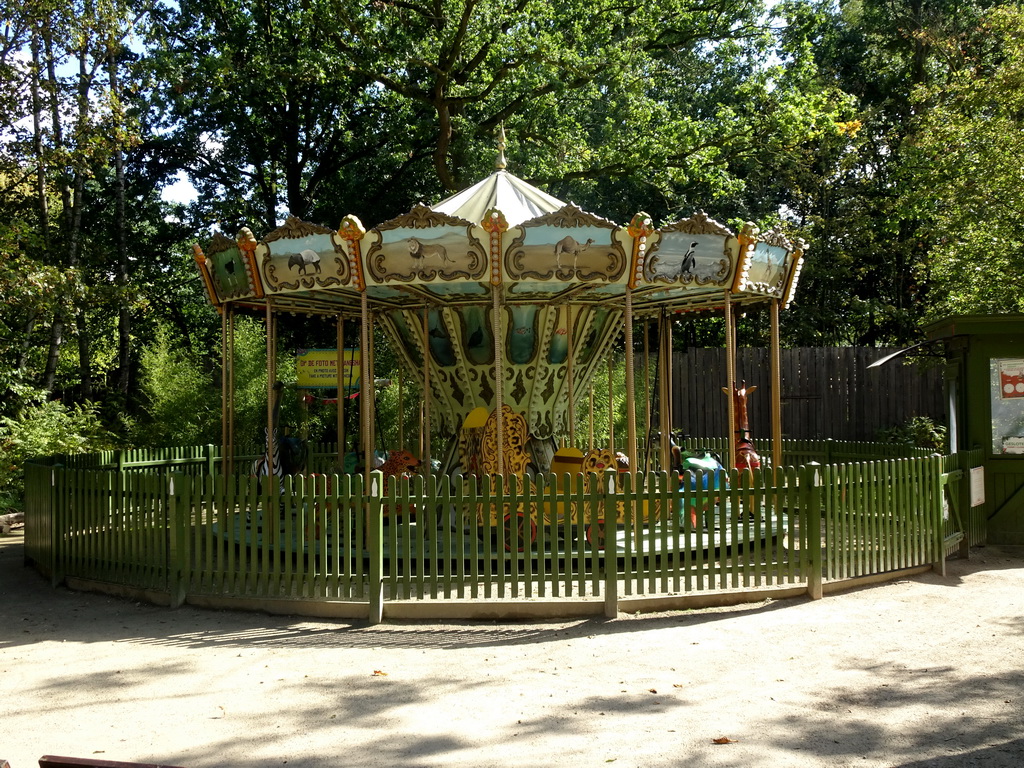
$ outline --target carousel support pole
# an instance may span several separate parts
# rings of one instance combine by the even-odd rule
[[[424,304],[423,313],[423,375],[424,385],[421,427],[421,458],[430,468],[431,456],[431,389],[429,359],[430,355],[428,325],[428,308]]]
[[[567,410],[568,428],[567,446],[575,446],[575,401],[574,378],[574,358],[572,304],[566,304],[567,316],[566,324],[567,346],[567,367],[566,371],[567,379],[568,411]]]
[[[225,457],[227,464],[225,475],[234,475],[235,435],[235,375],[236,371],[235,360],[235,313],[232,306],[228,304],[228,348],[227,352],[228,368],[228,389],[227,412],[228,425],[227,430],[228,445]]]
[[[398,448],[405,451],[404,416],[404,412],[403,372],[399,367],[398,374]]]
[[[630,472],[634,473],[638,471],[636,430],[634,361],[633,344],[634,339],[633,325],[632,290],[627,286],[625,293],[625,342],[626,388],[627,438],[627,448],[626,452],[629,462]]]
[[[783,453],[781,415],[781,363],[779,318],[780,306],[780,299],[773,299],[771,303],[771,356],[770,360],[772,383],[771,416],[772,426],[772,440],[773,444],[772,457],[773,466],[777,468],[782,467],[784,458]]]
[[[344,469],[345,443],[344,411],[347,370],[345,366],[344,331],[344,323],[342,315],[338,315],[336,321],[336,345],[337,349],[336,358],[337,408],[337,446],[339,474],[343,473]]]
[[[368,426],[368,431],[371,459],[375,459],[376,435],[376,387],[375,354],[374,336],[373,331],[375,320],[374,312],[369,312],[369,324],[367,333],[368,341],[369,375],[370,387],[367,407],[370,415]]]
[[[370,408],[370,395],[373,385],[371,366],[372,362],[368,353],[370,341],[368,298],[364,290],[361,295],[360,352],[361,361],[360,402],[360,437],[362,444],[364,477],[368,488],[373,470],[373,449],[370,432],[370,422],[372,418],[372,412]]]
[[[230,304],[226,304],[222,309],[221,324],[221,392],[221,421],[222,425],[221,440],[222,473],[227,475],[225,464],[229,449],[228,402],[229,379],[228,344],[228,335]]]
[[[643,325],[643,362],[645,423],[644,432],[644,460],[642,469],[646,473],[650,468],[650,446],[651,424],[651,401],[649,372],[650,368],[649,329],[649,319],[645,318]]]
[[[675,423],[674,418],[674,355],[673,322],[671,314],[667,314],[665,332],[666,340],[666,394],[665,407],[667,430],[669,436]]]
[[[593,450],[595,445],[595,420],[594,416],[595,406],[595,395],[593,381],[591,380],[589,387],[589,425],[588,450]]]
[[[495,391],[496,413],[497,469],[498,476],[504,476],[504,451],[503,414],[503,380],[504,376],[503,351],[501,327],[501,297],[499,285],[492,285],[492,317],[494,348]]]
[[[273,477],[276,471],[274,451],[273,417],[274,403],[274,387],[276,380],[276,349],[277,345],[276,330],[276,321],[271,303],[268,299],[266,306],[267,401],[267,431],[265,448],[267,452],[267,475],[268,479]]]
[[[734,398],[732,394],[736,375],[736,345],[733,310],[730,291],[726,291],[724,296],[726,347],[727,406],[728,422],[729,453],[730,467],[735,467],[737,458],[736,417]]]
[[[659,430],[661,434],[660,446],[661,454],[661,467],[664,472],[671,466],[671,428],[672,424],[670,402],[670,370],[672,363],[671,319],[664,311],[659,318],[658,370]]]
[[[609,428],[608,447],[613,453],[615,452],[614,433],[614,387],[613,374],[614,366],[612,354],[609,352],[607,365],[608,383],[608,410]]]

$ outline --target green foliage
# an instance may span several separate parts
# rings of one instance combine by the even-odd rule
[[[912,99],[914,92],[941,90],[957,70],[956,60],[950,56],[964,32],[971,29],[986,3],[928,0],[924,2],[863,0],[836,5],[810,2],[786,2],[777,11],[790,22],[781,34],[786,50],[813,50],[813,68],[823,87],[837,87],[848,99],[838,134],[827,134],[806,148],[816,154],[784,177],[784,203],[811,243],[795,308],[784,317],[784,334],[796,344],[887,344],[913,340],[934,299],[930,293],[931,248],[937,241],[929,235],[932,210],[913,200],[931,197],[935,189],[918,171],[921,119],[928,120],[928,104]],[[936,144],[932,157],[948,150]]]
[[[26,406],[17,415],[0,417],[0,508],[20,507],[24,484],[24,462],[33,457],[94,452],[113,448],[117,442],[115,436],[108,432],[100,419],[97,406],[90,403],[69,407],[58,401],[43,400]]]
[[[155,341],[143,351],[141,358],[141,385],[146,398],[146,418],[137,425],[132,436],[134,445],[147,446],[199,445],[220,442],[220,390],[209,373],[192,354],[175,343],[167,329],[163,328],[157,334]]]
[[[968,34],[943,41],[958,70],[947,84],[917,90],[915,101],[922,109],[921,127],[915,140],[913,173],[917,189],[909,199],[928,220],[919,237],[932,243],[931,281],[936,300],[930,315],[1024,312],[1024,298],[1016,279],[1024,269],[1018,212],[1024,207],[1024,173],[1019,159],[1024,155],[1024,10],[1017,6],[993,9]]]
[[[216,219],[231,233],[244,223],[273,227],[283,209],[333,225],[346,213],[356,213],[365,222],[382,221],[420,201],[429,202],[476,181],[493,168],[496,130],[505,125],[510,169],[591,210],[624,221],[642,208],[661,220],[689,215],[699,208],[756,219],[777,209],[772,182],[776,165],[804,163],[810,155],[794,152],[813,137],[834,131],[837,91],[817,88],[804,65],[767,66],[775,38],[766,25],[762,0],[726,0],[713,6],[658,0],[640,6],[588,5],[578,1],[381,3],[371,8],[345,0],[263,5],[184,0],[178,9],[165,8],[151,29],[154,54],[149,60],[160,103],[176,123],[170,137],[188,163],[207,222]]]
[[[917,447],[932,448],[939,452],[946,449],[947,428],[943,425],[935,423],[931,418],[922,416],[913,417],[903,424],[884,429],[879,431],[879,439],[883,442]]]
[[[397,370],[388,380],[388,384],[379,388],[376,397],[376,412],[375,417],[376,445],[378,449],[398,449],[403,447],[402,443],[399,439],[399,423],[400,403]],[[401,429],[404,439],[404,448],[417,454],[420,437],[421,405],[423,401],[421,388],[407,374],[403,376],[401,398]],[[445,446],[446,437],[440,434],[440,430],[435,429],[436,434],[431,444],[431,455],[435,458],[439,457]],[[358,407],[358,398],[350,401],[353,407]]]

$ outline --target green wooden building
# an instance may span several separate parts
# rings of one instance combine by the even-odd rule
[[[995,544],[1024,544],[1024,314],[950,317],[926,326],[925,331],[931,344],[942,342],[945,351],[948,400],[950,451],[979,447],[984,451],[983,484],[980,472],[973,479],[974,503],[970,523],[972,541],[985,541]],[[982,492],[985,500],[978,504]]]

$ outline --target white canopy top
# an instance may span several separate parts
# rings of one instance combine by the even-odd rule
[[[480,223],[489,209],[496,208],[503,214],[509,226],[515,226],[525,221],[562,209],[566,204],[504,170],[499,170],[478,183],[430,207],[433,211],[461,218],[474,223]]]

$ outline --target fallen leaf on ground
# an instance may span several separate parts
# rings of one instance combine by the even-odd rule
[[[373,676],[388,676],[388,673],[385,672],[380,670],[374,670],[373,672]]]
[[[736,740],[731,739],[727,737],[721,737],[712,739],[712,743],[717,744],[725,744],[736,743]]]

